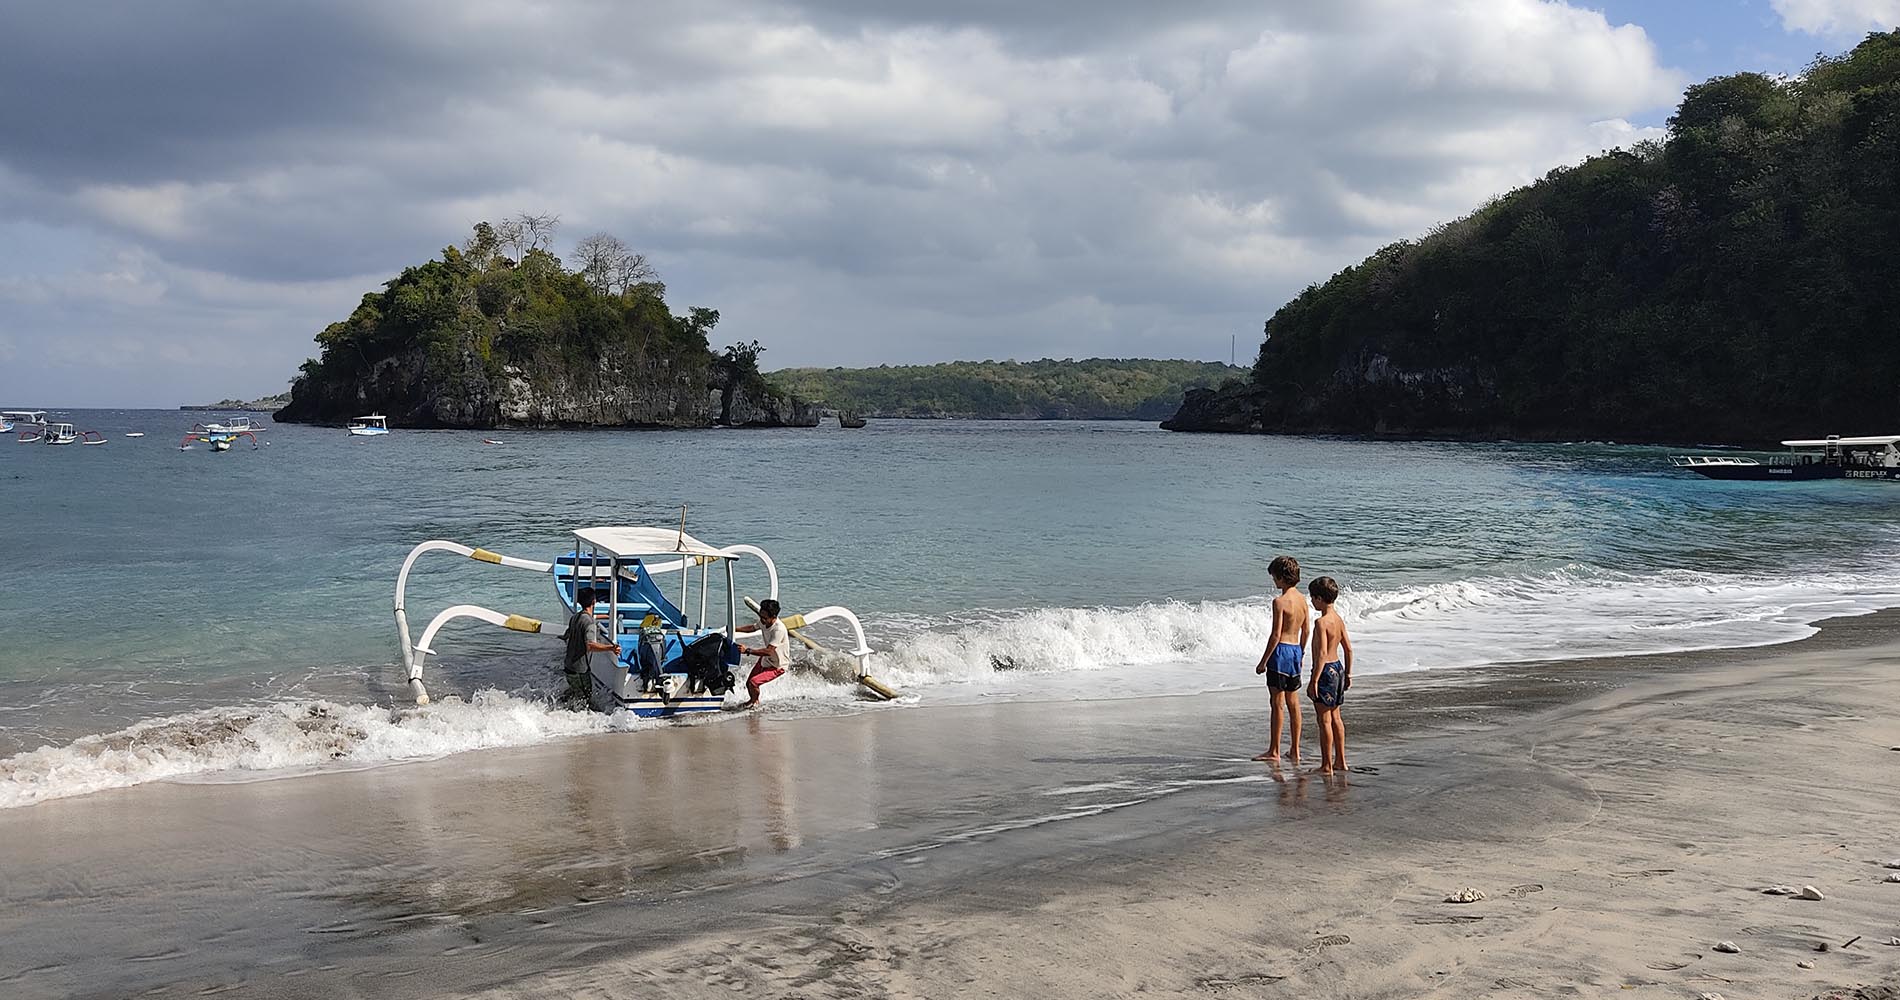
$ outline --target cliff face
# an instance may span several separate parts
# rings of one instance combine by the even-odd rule
[[[1689,87],[1663,142],[1647,142],[1560,169],[1416,240],[1393,244],[1294,297],[1269,319],[1248,388],[1193,394],[1167,424],[1171,429],[1681,443],[1758,443],[1786,438],[1885,432],[1900,422],[1900,339],[1890,336],[1900,299],[1900,32],[1873,34],[1844,57],[1818,59],[1797,79],[1740,74]]]
[[[335,380],[304,378],[295,383],[290,404],[275,416],[280,422],[341,422],[360,414],[381,412],[399,427],[452,428],[623,427],[682,428],[711,426],[717,413],[704,391],[708,367],[605,356],[590,368],[528,371],[510,364],[491,374],[485,365],[467,363],[440,370],[426,361],[422,351],[410,351],[373,363],[360,377]]]

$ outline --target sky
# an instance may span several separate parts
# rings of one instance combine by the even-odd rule
[[[700,304],[722,311],[713,341],[760,340],[764,367],[1106,356],[1226,359],[1234,339],[1245,361],[1267,316],[1297,291],[1395,239],[1413,237],[1561,164],[1656,136],[1688,83],[1743,70],[1796,74],[1817,52],[1842,52],[1870,30],[1900,27],[1900,0],[1659,0],[1595,5],[1554,0],[1039,0],[376,0],[261,4],[214,0],[10,0],[0,6],[0,407],[166,406],[282,391],[322,330],[397,272],[464,241],[473,223],[526,212],[558,214],[557,253],[596,231],[617,235],[657,265],[675,313]]]

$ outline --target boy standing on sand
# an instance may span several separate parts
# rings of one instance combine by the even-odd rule
[[[1271,736],[1268,749],[1253,760],[1278,762],[1283,713],[1290,717],[1290,757],[1297,766],[1300,760],[1301,720],[1298,699],[1303,652],[1309,635],[1308,603],[1296,588],[1300,577],[1300,566],[1294,557],[1282,555],[1271,560],[1267,571],[1282,593],[1272,601],[1273,619],[1272,636],[1256,667],[1256,674],[1267,674],[1271,700]]]
[[[1344,624],[1335,607],[1339,592],[1338,584],[1331,577],[1320,577],[1309,586],[1313,603],[1320,613],[1312,638],[1313,659],[1318,666],[1308,689],[1308,695],[1315,703],[1321,755],[1320,774],[1343,772],[1347,769],[1344,751],[1345,730],[1341,710],[1345,693],[1350,687],[1353,652]]]

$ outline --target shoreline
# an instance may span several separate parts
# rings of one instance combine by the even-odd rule
[[[1545,826],[1588,822],[1586,786],[1554,762],[1520,762],[1495,747],[1573,728],[1585,703],[1627,713],[1644,685],[1677,690],[1829,659],[1873,663],[1900,638],[1900,611],[1824,621],[1815,637],[1767,647],[1539,663],[1373,677],[1347,717],[1356,764],[1373,770],[1335,783],[1249,764],[1266,711],[1260,691],[1082,704],[1066,714],[1023,702],[776,721],[758,717],[631,738],[612,735],[281,781],[142,785],[0,813],[0,838],[15,845],[0,873],[8,904],[0,928],[20,969],[0,967],[0,986],[10,995],[108,996],[156,985],[233,986],[240,995],[464,995],[533,996],[643,988],[690,996],[740,983],[781,994],[770,967],[831,962],[823,983],[902,995],[945,995],[956,983],[906,966],[886,937],[920,950],[944,934],[1005,954],[1023,937],[1067,954],[1100,936],[1123,942],[1105,955],[1070,955],[1084,967],[1126,964],[1131,927],[1116,908],[1152,908],[1190,888],[1259,903],[1274,877],[1316,878],[1278,863],[1321,830],[1366,838],[1347,874],[1417,850],[1521,840]],[[1157,975],[1205,965],[1208,989],[1262,990],[1285,969],[1245,972],[1193,939],[1149,957]],[[979,982],[1003,971],[953,948],[937,955]],[[74,931],[106,920],[137,931],[76,949]],[[1028,956],[1011,974],[1018,993],[1051,987],[1033,972],[1056,967]],[[1125,992],[1078,968],[1073,996]],[[1052,929],[1041,911],[1085,906],[1100,911]],[[629,790],[645,783],[676,792],[662,811]],[[696,776],[714,775],[713,795],[694,795]],[[1288,826],[1260,844],[1261,824]]]

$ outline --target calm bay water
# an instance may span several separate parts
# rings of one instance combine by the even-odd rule
[[[261,449],[178,451],[178,438],[200,415],[166,411],[76,411],[66,418],[111,438],[101,449],[0,443],[6,514],[0,532],[0,807],[159,777],[401,758],[536,741],[620,723],[546,707],[558,684],[555,641],[467,625],[446,632],[428,682],[447,702],[434,712],[405,712],[390,608],[395,572],[413,543],[439,537],[541,560],[564,549],[575,526],[678,523],[713,544],[757,543],[778,559],[788,609],[844,603],[866,618],[881,674],[907,691],[906,707],[995,696],[1076,699],[1247,686],[1264,631],[1265,563],[1280,551],[1342,581],[1366,674],[1550,657],[1759,643],[1798,638],[1819,618],[1900,605],[1900,492],[1879,483],[1715,484],[1675,472],[1660,449],[1589,445],[1398,443],[1177,435],[1134,423],[876,422],[862,431],[510,432],[399,431],[383,439],[353,439],[336,428],[269,426]],[[438,608],[466,601],[558,621],[546,579],[439,555],[421,562],[408,602],[417,632]],[[857,711],[849,688],[795,676],[772,686],[773,712]],[[742,589],[763,596],[763,574],[744,568]]]

